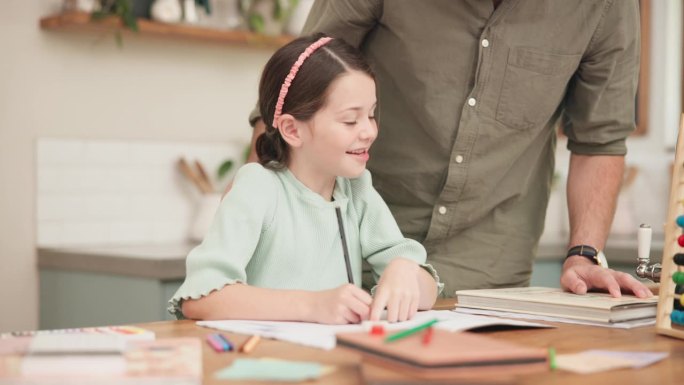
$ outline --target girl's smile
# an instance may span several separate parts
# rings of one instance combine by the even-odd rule
[[[369,155],[367,147],[362,149],[359,149],[345,152],[352,156],[365,163],[369,160]]]

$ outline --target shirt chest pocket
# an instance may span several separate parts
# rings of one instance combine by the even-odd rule
[[[506,126],[512,128],[522,130],[544,123],[550,119],[562,100],[568,81],[575,71],[582,55],[570,55],[550,53],[524,48],[511,48],[509,53],[496,112],[496,120]]]

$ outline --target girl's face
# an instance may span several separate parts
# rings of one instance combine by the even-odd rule
[[[366,74],[358,71],[350,71],[336,79],[330,86],[324,106],[307,122],[302,122],[302,146],[297,149],[300,167],[305,165],[312,177],[328,181],[338,176],[349,178],[356,178],[362,174],[369,159],[368,151],[377,136],[378,130],[375,118],[376,98],[375,81]]]

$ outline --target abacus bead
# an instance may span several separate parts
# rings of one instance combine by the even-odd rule
[[[684,272],[678,272],[680,271],[673,273],[672,278],[673,282],[677,284],[684,284]]]
[[[679,324],[684,324],[684,312],[675,310],[675,311],[672,312],[670,316],[672,322]]]
[[[679,245],[679,246],[684,247],[684,234],[682,235],[680,235],[677,240]]]
[[[684,253],[676,253],[673,258],[673,262],[677,265],[681,266],[684,265]]]
[[[684,215],[681,215],[676,218],[676,224],[680,227],[684,228]]]
[[[673,309],[681,311],[684,311],[684,306],[682,305],[684,302],[684,298],[680,297],[680,299],[674,299],[673,302]]]

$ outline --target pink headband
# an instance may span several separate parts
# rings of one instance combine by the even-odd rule
[[[296,61],[293,65],[285,79],[280,89],[279,96],[276,105],[273,121],[273,125],[275,126],[275,122],[282,113],[283,104],[291,83],[295,77],[304,61],[319,48],[329,42],[333,38],[329,37],[322,37],[305,49],[305,51],[301,53]]]

